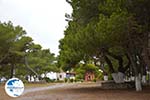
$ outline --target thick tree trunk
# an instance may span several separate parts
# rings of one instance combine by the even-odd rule
[[[109,67],[109,71],[112,73],[114,73],[115,72],[113,66],[113,65],[108,57],[105,55],[104,58]]]
[[[148,78],[148,83],[150,86],[150,71],[147,72]]]
[[[107,54],[117,60],[118,60],[118,72],[116,73],[112,73],[112,76],[115,82],[118,83],[124,83],[125,74],[124,76],[124,74],[126,71],[130,66],[130,60],[129,60],[127,65],[124,67],[123,65],[123,61],[122,56],[116,55],[115,55],[112,53],[108,51],[107,50]],[[127,58],[129,59],[128,55]]]
[[[130,71],[131,69],[131,62],[129,57],[128,54],[125,54],[127,59],[128,59],[128,62],[126,66],[125,64],[124,71],[124,72],[128,70]]]
[[[124,73],[125,71],[123,64],[123,61],[122,56],[116,55],[108,51],[106,51],[108,55],[112,57],[117,60],[118,60],[118,71]]]
[[[146,64],[144,64],[142,70],[142,83],[143,85],[147,84],[146,75],[147,75],[146,70]]]
[[[109,65],[110,71],[112,74],[111,74],[113,78],[113,79],[115,82],[116,83],[124,83],[124,75],[123,71],[124,73],[123,64],[123,60],[121,56],[117,56],[112,54],[113,53],[107,52],[109,55],[118,60],[119,66],[118,70],[120,71],[116,73],[115,72],[113,66],[111,62],[107,56],[105,56],[105,59],[108,65]]]
[[[142,75],[141,80],[142,78],[142,84],[145,85],[147,83],[146,78],[146,73],[147,75],[146,70],[147,70],[146,67],[146,63],[144,59],[145,59],[144,54],[144,52],[140,57],[139,55],[140,61],[141,71]],[[144,51],[144,50],[143,49],[143,51]]]
[[[141,79],[141,74],[137,64],[137,61],[135,55],[131,56],[133,55],[128,52],[128,55],[130,59],[132,66],[134,70],[135,76],[135,85],[136,91],[142,91],[142,85],[141,82],[142,84]]]
[[[135,76],[135,83],[136,91],[142,91],[141,76],[141,74],[137,74],[139,75]]]

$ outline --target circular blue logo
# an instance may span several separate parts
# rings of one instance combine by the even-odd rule
[[[24,89],[24,85],[22,81],[20,79],[16,78],[12,78],[8,80],[5,85],[5,90],[8,95],[12,97],[17,97],[21,95],[23,93]]]

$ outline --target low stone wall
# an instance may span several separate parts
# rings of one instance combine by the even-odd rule
[[[116,83],[113,81],[106,81],[101,83],[101,88],[104,89],[123,89],[134,88],[135,87],[135,83],[133,82],[117,83]]]

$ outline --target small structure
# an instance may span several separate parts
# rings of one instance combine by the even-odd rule
[[[57,73],[57,79],[61,81],[65,81],[64,80],[66,77],[66,73],[62,72],[61,73]]]
[[[85,74],[85,81],[93,81],[95,79],[95,75],[94,72],[90,71],[87,71]]]
[[[0,84],[2,82],[6,82],[8,80],[4,77],[0,77]]]
[[[39,78],[35,75],[27,75],[26,78],[27,81],[30,82],[39,82]]]
[[[48,72],[47,74],[46,72],[46,77],[52,80],[57,80],[57,73],[55,72]]]
[[[67,72],[66,74],[66,78],[69,79],[75,79],[75,75],[77,75],[73,72]]]

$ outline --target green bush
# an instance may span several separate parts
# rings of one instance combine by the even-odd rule
[[[28,83],[28,80],[24,79],[23,80],[22,79],[23,83]]]
[[[74,79],[70,79],[70,82],[74,82]]]
[[[65,82],[68,82],[68,80],[69,79],[65,78]]]
[[[108,74],[108,80],[113,80],[112,75],[110,74]]]
[[[45,77],[44,80],[48,83],[56,81],[49,78]]]
[[[54,82],[58,83],[64,83],[64,81],[62,80],[58,80]]]
[[[96,82],[97,81],[95,77],[93,80],[93,82]]]

